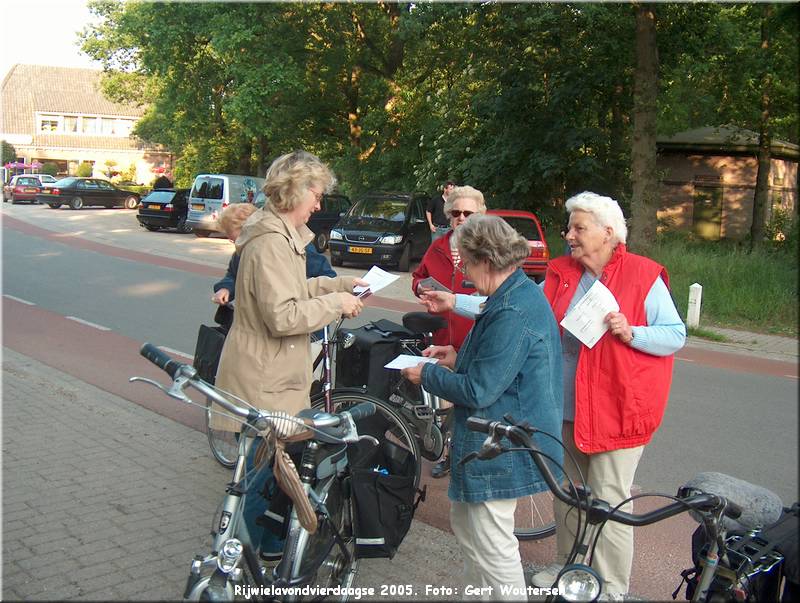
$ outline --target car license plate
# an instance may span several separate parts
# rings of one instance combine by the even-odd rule
[[[201,211],[205,210],[205,204],[201,204],[193,203],[192,205],[192,209]]]
[[[157,211],[161,210],[161,206],[156,204],[151,204],[147,207],[152,210],[157,210]]]
[[[371,254],[373,250],[369,247],[355,247],[351,246],[347,248],[350,253],[368,254]]]
[[[38,189],[34,188],[27,188],[23,189],[24,194],[25,193],[37,193],[38,191]]]

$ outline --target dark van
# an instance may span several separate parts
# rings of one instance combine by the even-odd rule
[[[332,265],[340,266],[343,262],[395,266],[401,271],[408,271],[412,260],[421,259],[431,242],[431,234],[425,215],[425,208],[429,195],[422,193],[370,193],[359,199],[331,231],[329,245]]]

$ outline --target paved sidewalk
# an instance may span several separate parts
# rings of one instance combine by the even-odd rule
[[[174,600],[181,597],[192,556],[208,551],[211,522],[230,474],[211,459],[205,435],[42,364],[8,348],[3,348],[3,565],[2,600]],[[363,560],[356,586],[376,587],[376,595],[364,600],[396,600],[398,596],[380,595],[380,586],[414,584],[416,593],[409,600],[462,600],[461,596],[425,596],[426,585],[458,588],[462,564],[459,548],[452,534],[416,521],[394,560]]]

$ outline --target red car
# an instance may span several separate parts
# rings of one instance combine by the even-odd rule
[[[537,282],[541,282],[545,276],[550,256],[548,248],[540,222],[532,212],[517,210],[496,209],[487,211],[488,214],[500,216],[524,237],[528,240],[530,251],[529,256],[524,262],[522,267],[525,274],[532,278]]]
[[[21,202],[36,203],[36,195],[40,193],[42,187],[38,178],[34,176],[19,175],[13,177],[7,188],[7,191],[4,195],[4,200],[10,199],[13,205]]]

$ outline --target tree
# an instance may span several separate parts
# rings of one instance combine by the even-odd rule
[[[93,174],[93,164],[88,162],[81,162],[76,169],[75,176],[80,177],[91,177]]]
[[[2,143],[2,164],[15,161],[17,157],[17,153],[15,147],[11,144],[3,140]]]
[[[658,177],[656,169],[656,134],[658,79],[658,54],[656,40],[656,17],[653,5],[641,3],[634,3],[636,30],[636,64],[634,76],[633,142],[631,152],[632,189],[630,247],[641,253],[646,252],[655,238],[657,222],[656,215],[658,204]]]

